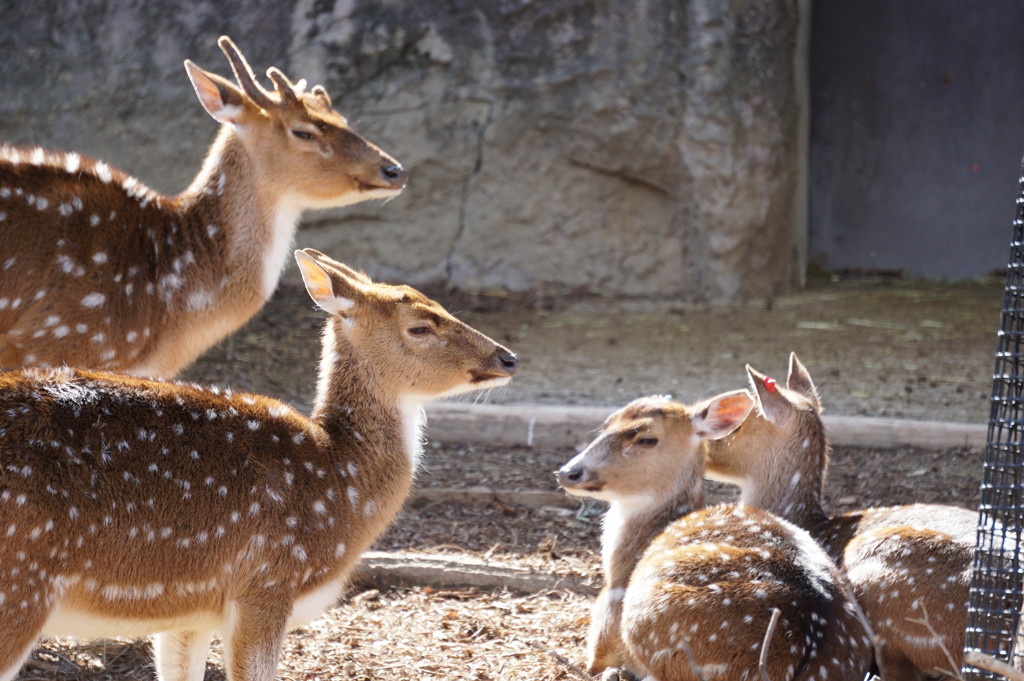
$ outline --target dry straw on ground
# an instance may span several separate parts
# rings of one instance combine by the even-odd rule
[[[289,634],[282,652],[278,678],[295,681],[333,680],[358,681],[406,681],[412,679],[581,679],[576,663],[582,647],[590,598],[567,592],[552,592],[530,595],[472,590],[435,590],[428,588],[398,588],[381,591],[371,589],[359,592],[310,625]],[[64,639],[51,641],[37,650],[19,679],[58,681],[117,681],[153,677],[148,644],[136,642],[100,642],[77,646]],[[219,646],[215,646],[207,667],[206,680],[224,679]]]

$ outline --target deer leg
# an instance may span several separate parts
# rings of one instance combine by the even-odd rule
[[[159,681],[202,681],[205,673],[205,665],[209,652],[212,633],[208,631],[176,631],[157,634],[154,641],[154,655]]]
[[[16,677],[40,636],[47,612],[29,613],[28,617],[22,612],[15,612],[11,607],[0,612],[0,640],[4,641],[0,648],[0,681],[13,681]]]
[[[22,365],[22,359],[24,354],[14,342],[9,335],[0,333],[0,369],[11,369],[16,368]]]
[[[877,661],[881,678],[885,681],[917,681],[922,678],[922,670],[919,670],[906,656],[901,653],[895,653],[884,648],[880,659]]]
[[[600,681],[640,681],[642,680],[631,671],[625,668],[617,667],[608,667],[601,673]],[[657,681],[652,675],[641,681]]]
[[[263,603],[248,601],[237,601],[232,606],[224,637],[224,665],[229,681],[274,681],[281,647],[291,603],[273,606]]]
[[[16,645],[8,650],[0,651],[0,681],[13,681],[18,674],[23,664],[28,657],[36,640],[34,638],[29,643],[23,644],[20,648]]]
[[[605,586],[600,593],[592,607],[590,629],[588,633],[587,656],[588,673],[594,674],[601,673],[605,668],[619,667],[622,663],[621,619],[622,615],[622,600],[624,589]]]

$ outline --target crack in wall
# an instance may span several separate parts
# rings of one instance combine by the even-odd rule
[[[672,198],[672,193],[669,189],[647,180],[625,169],[604,167],[600,165],[569,157],[568,164],[597,174],[616,179],[627,184],[642,187],[666,198]]]
[[[477,128],[476,157],[473,170],[463,179],[458,214],[458,227],[452,239],[450,247],[444,261],[445,283],[446,288],[454,286],[453,278],[454,272],[454,259],[467,230],[467,207],[472,183],[482,170],[484,159],[484,150],[486,133],[493,120],[494,101],[489,99],[474,98],[469,101],[485,104],[487,108],[483,123]]]

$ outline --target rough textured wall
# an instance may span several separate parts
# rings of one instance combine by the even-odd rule
[[[0,140],[75,148],[119,165],[160,190],[179,192],[197,169],[216,126],[195,101],[180,61],[187,57],[212,71],[230,73],[214,41],[223,32],[233,36],[258,73],[274,63],[291,76],[324,84],[355,126],[409,167],[412,181],[402,196],[383,206],[368,204],[306,215],[299,245],[317,247],[372,273],[416,283],[439,282],[471,291],[497,288],[554,294],[580,290],[605,294],[717,301],[773,295],[798,281],[799,116],[803,105],[794,73],[798,25],[797,0],[418,0],[342,0],[161,2],[64,0],[58,3],[17,4],[5,10],[0,32]]]

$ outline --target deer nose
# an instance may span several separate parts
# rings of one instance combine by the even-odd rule
[[[556,477],[559,484],[564,487],[569,487],[577,485],[584,480],[584,468],[577,465],[575,466],[564,466],[556,472]]]
[[[506,350],[502,350],[498,352],[498,358],[503,368],[511,374],[516,372],[518,365],[518,359],[514,353]]]
[[[399,185],[404,185],[407,175],[405,169],[400,165],[396,163],[384,165],[380,168],[381,177],[386,181],[392,184]]]

